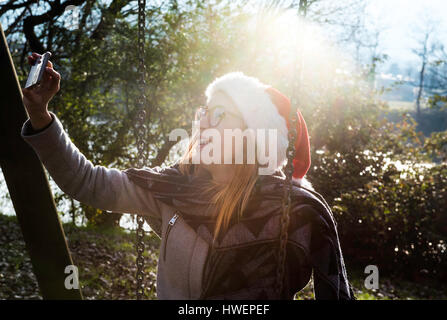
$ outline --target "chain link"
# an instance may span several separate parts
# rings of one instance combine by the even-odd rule
[[[279,297],[283,297],[283,290],[287,243],[288,238],[289,216],[291,205],[292,175],[293,173],[293,160],[295,153],[294,147],[297,134],[296,129],[296,123],[297,119],[296,114],[292,113],[290,121],[289,140],[289,145],[287,151],[287,164],[285,170],[286,176],[286,180],[284,184],[284,196],[282,202],[282,209],[280,239],[280,247],[278,261],[278,266],[276,276],[276,285]],[[138,55],[140,76],[139,83],[140,96],[138,100],[138,111],[135,129],[136,133],[136,141],[138,153],[138,164],[141,168],[145,165],[146,141],[146,129],[145,125],[146,115],[145,107],[146,101],[146,97],[144,91],[146,83],[145,78],[146,71],[144,49],[145,37],[144,39],[145,13],[146,0],[138,0]],[[145,250],[143,225],[144,223],[144,218],[138,214],[137,219],[136,243],[137,253],[137,260],[136,258],[137,271],[136,275],[137,283],[136,295],[138,300],[141,300],[144,294],[144,259],[143,255]]]
[[[278,292],[278,296],[280,299],[284,297],[283,288],[284,290],[284,281],[285,267],[289,226],[291,205],[292,177],[294,169],[293,166],[293,160],[295,156],[295,143],[297,136],[296,126],[297,118],[296,110],[295,112],[291,112],[290,119],[290,128],[288,133],[289,143],[286,153],[287,157],[287,163],[285,169],[284,195],[282,201],[281,229],[280,230],[279,249],[278,262],[276,276],[276,288]]]
[[[146,137],[147,131],[145,126],[146,116],[146,103],[147,101],[145,93],[145,77],[146,73],[144,43],[145,45],[144,29],[145,31],[145,14],[146,0],[138,0],[138,57],[140,77],[138,83],[139,92],[137,117],[135,127],[135,134],[138,153],[137,160],[137,165],[141,168],[145,166],[147,150],[146,143]],[[144,279],[144,256],[143,256],[145,249],[143,224],[144,224],[144,219],[141,215],[137,215],[136,218],[137,222],[136,239],[136,248],[137,252],[136,265],[137,269],[136,274],[137,285],[136,292],[137,301],[143,298],[145,292]]]

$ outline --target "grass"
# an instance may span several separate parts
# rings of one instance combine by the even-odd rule
[[[428,300],[432,299],[441,300],[447,300],[447,290],[438,283],[430,282],[417,284],[402,279],[386,277],[379,277],[379,289],[375,290],[371,289],[366,289],[364,285],[364,277],[359,270],[349,270],[347,275],[352,286],[357,300]],[[313,284],[311,280],[306,287],[298,293],[296,294],[295,299],[300,300],[305,300],[314,299]]]
[[[401,101],[396,100],[387,101],[387,102],[390,108],[390,110],[407,111],[414,111],[415,109],[415,102]]]

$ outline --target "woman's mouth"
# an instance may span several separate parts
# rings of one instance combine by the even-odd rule
[[[199,144],[201,149],[211,141],[211,139],[209,138],[202,138],[201,137],[200,142]]]

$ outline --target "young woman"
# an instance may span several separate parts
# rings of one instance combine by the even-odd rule
[[[56,115],[47,109],[49,101],[59,91],[60,77],[49,62],[41,85],[33,89],[23,89],[23,100],[29,115],[22,129],[22,136],[34,149],[54,180],[63,191],[80,201],[100,209],[143,215],[151,227],[162,238],[158,263],[157,294],[159,299],[290,299],[309,282],[313,271],[315,299],[354,299],[347,277],[334,220],[331,211],[322,197],[313,190],[304,177],[310,165],[309,142],[306,125],[299,110],[297,114],[293,181],[288,225],[282,221],[285,176],[279,168],[285,163],[288,138],[290,101],[277,90],[239,72],[226,74],[208,85],[206,107],[198,108],[195,121],[198,126],[181,161],[168,168],[130,168],[123,171],[94,165],[84,157],[70,140]],[[227,137],[226,132],[248,132],[239,143],[233,143],[238,137]],[[281,228],[286,228],[287,239],[281,251]],[[38,55],[34,54],[28,58],[32,64]],[[285,254],[284,265],[279,257]]]

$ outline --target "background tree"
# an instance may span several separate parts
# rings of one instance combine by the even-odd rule
[[[421,112],[421,98],[422,98],[425,86],[425,81],[427,65],[430,64],[433,55],[436,50],[436,45],[432,41],[433,35],[436,29],[435,22],[430,21],[426,17],[424,26],[419,28],[416,32],[418,33],[417,44],[418,42],[418,47],[412,50],[414,54],[418,56],[420,65],[418,72],[417,81],[413,84],[417,87],[416,106],[417,117],[420,118]]]
[[[445,108],[447,105],[447,53],[443,44],[438,42],[435,46],[437,50],[435,51],[432,63],[428,67],[428,72],[426,85],[426,89],[430,96],[429,101],[430,106],[434,108]]]

